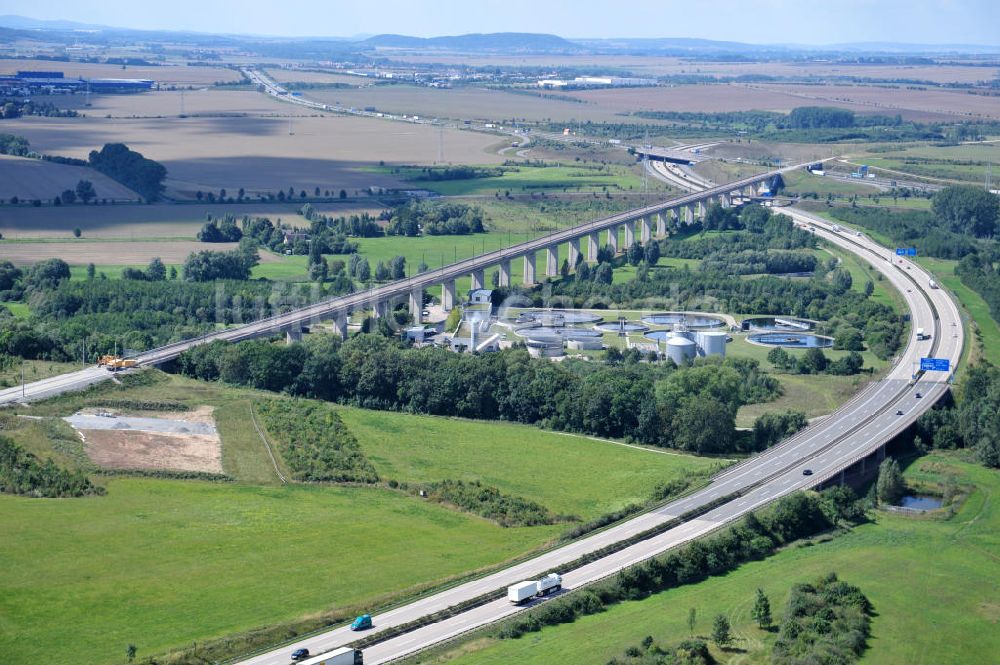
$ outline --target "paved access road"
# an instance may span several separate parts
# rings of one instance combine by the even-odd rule
[[[946,376],[924,375],[912,383],[912,376],[921,356],[932,355],[949,358],[954,366],[961,354],[963,330],[957,307],[944,290],[929,288],[930,275],[911,262],[897,258],[869,238],[850,232],[834,232],[830,223],[795,209],[782,209],[799,224],[814,229],[817,234],[869,260],[903,296],[912,315],[912,330],[922,327],[933,335],[930,340],[918,341],[911,336],[904,352],[884,378],[870,385],[833,414],[765,452],[717,475],[709,486],[693,494],[594,535],[586,537],[515,566],[374,616],[375,632],[419,618],[524,579],[533,579],[552,569],[563,574],[565,590],[611,575],[623,568],[712,531],[777,498],[835,477],[842,470],[867,456],[904,429],[947,390]],[[372,665],[393,660],[522,610],[501,599],[365,649],[365,662]],[[575,570],[564,570],[564,564],[590,552],[645,531],[700,506],[735,493],[740,496],[701,516],[666,532]],[[317,654],[355,641],[360,635],[342,627],[242,661],[240,665],[277,665],[287,663],[291,651],[302,646]],[[813,475],[802,475],[808,467]]]

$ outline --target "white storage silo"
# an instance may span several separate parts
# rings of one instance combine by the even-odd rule
[[[695,357],[697,350],[695,342],[684,337],[676,336],[667,339],[666,344],[666,356],[674,361],[678,366],[683,365],[685,361]]]

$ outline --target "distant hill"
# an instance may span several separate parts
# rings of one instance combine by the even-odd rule
[[[587,48],[558,36],[549,34],[521,33],[474,33],[464,35],[424,38],[390,34],[377,35],[356,43],[358,47],[379,48],[420,49],[490,52],[577,53],[588,52]]]
[[[23,30],[88,30],[101,29],[102,26],[93,25],[64,20],[47,20],[37,19],[15,15],[0,15],[0,26],[8,28]]]

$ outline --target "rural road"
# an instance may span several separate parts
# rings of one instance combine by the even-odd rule
[[[662,507],[509,568],[373,616],[375,632],[406,623],[526,579],[533,579],[548,571],[558,571],[564,576],[564,589],[569,590],[611,575],[623,568],[708,533],[780,497],[834,478],[843,470],[864,459],[903,430],[948,390],[947,375],[923,375],[910,383],[920,357],[930,355],[948,358],[954,367],[961,354],[964,333],[958,309],[946,292],[928,287],[931,276],[911,261],[899,262],[890,251],[864,236],[833,231],[830,223],[799,210],[785,208],[797,224],[871,262],[902,295],[911,313],[913,330],[919,327],[932,332],[931,339],[918,341],[911,335],[905,350],[883,379],[871,384],[833,414],[765,452],[717,475],[706,488]],[[385,663],[523,610],[500,599],[364,649],[367,665]],[[563,566],[585,554],[636,535],[708,503],[733,494],[737,497],[693,520],[572,571]],[[292,650],[303,647],[317,654],[349,643],[361,637],[344,626],[240,661],[240,665],[285,665]],[[807,467],[813,474],[802,474]]]

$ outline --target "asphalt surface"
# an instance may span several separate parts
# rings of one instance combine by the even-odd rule
[[[794,209],[782,209],[799,224],[870,261],[903,296],[912,314],[911,330],[922,327],[933,335],[930,340],[916,341],[912,334],[905,350],[884,378],[869,385],[838,411],[765,452],[717,475],[709,486],[693,494],[611,528],[543,554],[531,560],[374,616],[372,633],[402,624],[526,579],[534,579],[551,570],[562,573],[564,591],[612,575],[623,568],[704,535],[780,497],[828,481],[900,433],[948,389],[947,376],[927,374],[912,381],[920,356],[948,357],[954,367],[961,354],[963,330],[957,307],[944,290],[929,288],[930,275],[911,262],[899,259],[870,239],[847,232],[833,233],[830,223]],[[365,649],[365,662],[370,665],[388,662],[523,610],[502,599],[404,634]],[[584,554],[618,542],[670,520],[690,510],[737,492],[739,497],[673,529],[575,570],[564,570],[562,566]],[[343,627],[240,661],[240,665],[275,665],[287,663],[291,651],[302,646],[317,654],[355,641],[362,636]]]

